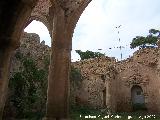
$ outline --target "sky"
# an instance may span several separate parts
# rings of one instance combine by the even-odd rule
[[[105,0],[92,0],[92,1],[85,10],[81,16],[78,22],[74,31],[72,42],[72,61],[76,61],[80,59],[79,55],[74,50],[80,50],[84,51],[89,50],[91,51],[104,53],[110,57],[114,57],[119,60],[121,60],[121,53],[122,55],[122,59],[125,59],[132,55],[137,49],[130,49],[130,43],[134,37],[139,36],[147,36],[149,29],[153,29],[152,28],[160,30],[160,15],[159,13],[160,9],[159,4],[160,6],[160,0]],[[49,33],[46,27],[42,23],[37,21],[33,21],[25,30],[26,32],[33,33],[37,33],[40,35],[41,41],[44,40],[46,44],[50,46],[51,39],[50,38]],[[123,46],[124,47],[120,50],[119,46]],[[120,29],[115,27],[120,26]],[[119,30],[119,35],[118,33]],[[119,40],[120,37],[120,42]]]

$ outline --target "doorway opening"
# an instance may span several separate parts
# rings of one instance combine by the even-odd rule
[[[140,88],[142,87],[138,85],[134,85],[131,89],[131,95],[132,105],[133,111],[140,111],[143,110],[141,111],[147,110],[145,103],[145,100],[142,88]]]

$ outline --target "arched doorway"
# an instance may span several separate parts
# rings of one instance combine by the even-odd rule
[[[131,99],[132,103],[133,111],[142,110],[146,110],[145,104],[145,100],[142,88],[140,88],[142,87],[138,85],[134,85],[131,89]]]

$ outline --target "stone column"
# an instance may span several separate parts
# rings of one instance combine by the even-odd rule
[[[54,24],[52,36],[52,52],[51,56],[50,69],[48,81],[48,90],[47,109],[46,120],[61,120],[68,119],[69,116],[68,115],[69,89],[69,74],[71,58],[71,37],[69,37],[72,33],[73,32],[67,30],[65,20],[65,15],[64,11],[61,7],[57,7],[55,11],[54,20],[53,24]]]
[[[64,1],[59,1],[57,0],[53,2],[51,1],[54,5],[50,8],[50,12],[52,8],[54,10],[53,15],[54,13],[52,40],[52,52],[51,59],[49,76],[48,85],[47,109],[46,120],[62,120],[67,119],[69,118],[68,114],[69,92],[69,71],[70,73],[71,51],[72,37],[74,29],[79,18],[83,11],[91,1],[92,0],[80,0],[79,2],[73,1],[66,0]],[[74,5],[74,2],[78,3]]]
[[[2,119],[4,107],[5,105],[6,97],[8,86],[9,79],[8,78],[9,74],[10,62],[10,57],[12,53],[12,50],[14,50],[10,47],[1,47],[0,50],[0,120]]]

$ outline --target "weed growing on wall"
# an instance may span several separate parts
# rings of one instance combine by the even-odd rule
[[[48,69],[39,69],[36,62],[33,58],[29,57],[23,56],[23,54],[19,52],[17,52],[15,56],[21,63],[21,66],[19,72],[15,72],[10,79],[9,85],[10,93],[8,101],[9,99],[9,104],[13,103],[11,104],[13,105],[9,107],[14,107],[15,111],[14,115],[12,116],[18,119],[22,119],[24,118],[29,119],[31,118],[37,120],[43,117],[45,113],[46,102],[47,90],[47,83]]]

